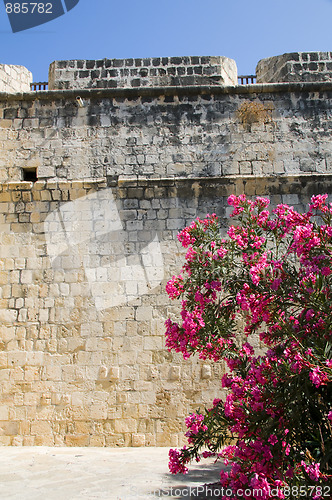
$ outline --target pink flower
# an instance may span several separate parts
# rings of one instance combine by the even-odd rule
[[[170,279],[166,285],[166,291],[170,298],[174,300],[174,299],[178,297],[184,292],[183,282],[183,278],[180,274],[179,276],[173,276],[171,280]]]
[[[313,309],[309,309],[306,313],[306,321],[307,321],[311,320],[314,316],[314,312]]]
[[[279,288],[282,282],[282,279],[280,278],[278,278],[274,280],[273,281],[270,286],[272,290],[277,291]]]
[[[326,383],[328,380],[328,378],[325,372],[322,372],[318,366],[316,366],[310,373],[309,375],[310,379],[316,387],[318,387],[322,385],[326,385]]]
[[[304,461],[301,461],[301,464],[306,472],[307,472],[311,480],[312,479],[314,481],[318,481],[321,475],[320,470],[320,464],[315,462],[311,464],[307,465]]]
[[[269,498],[270,494],[270,487],[267,480],[266,479],[263,475],[260,476],[259,474],[255,473],[253,478],[251,479],[250,484],[250,485],[253,489],[253,498],[256,499],[265,499]]]
[[[312,196],[311,201],[310,208],[316,209],[320,208],[321,209],[323,205],[325,205],[326,200],[328,196],[329,195],[325,194],[323,195],[318,195]]]
[[[304,388],[297,382],[305,376],[318,388],[331,382],[332,361],[323,356],[324,346],[332,339],[332,330],[329,319],[332,312],[332,294],[330,276],[332,272],[332,204],[326,205],[326,195],[313,197],[311,207],[319,212],[299,213],[287,205],[279,205],[271,214],[266,208],[269,202],[266,197],[250,201],[243,195],[233,196],[227,202],[234,208],[232,216],[238,215],[238,225],[229,226],[226,238],[222,239],[215,214],[203,220],[197,219],[180,233],[179,239],[184,247],[188,247],[183,274],[173,278],[167,283],[167,292],[171,298],[182,297],[181,323],[166,322],[166,347],[181,353],[186,358],[197,352],[200,360],[208,359],[227,363],[228,374],[222,376],[223,401],[217,399],[205,414],[195,413],[186,418],[187,431],[186,435],[191,446],[188,450],[173,451],[170,455],[171,472],[186,472],[187,456],[195,457],[203,443],[210,450],[219,432],[236,435],[238,440],[231,450],[218,453],[226,462],[231,461],[230,472],[221,472],[221,483],[234,493],[225,500],[235,500],[239,489],[248,488],[247,500],[271,498],[271,489],[280,486],[279,499],[286,484],[281,479],[296,477],[306,485],[316,481],[325,481],[327,476],[320,472],[318,463],[296,463],[295,454],[302,451],[302,439],[308,429],[289,428],[297,408],[290,408],[285,400],[280,399],[279,387],[283,384],[290,384],[291,389],[303,394]],[[332,421],[332,408],[329,401],[324,401],[328,409],[322,417],[325,426]],[[313,398],[317,400],[318,392],[324,400],[324,391],[313,390]],[[256,354],[249,343],[244,343],[242,333],[256,348]],[[296,448],[291,448],[289,441],[297,443]],[[319,218],[326,224],[319,225]]]
[[[187,227],[182,230],[177,236],[178,240],[181,242],[183,247],[185,248],[194,243],[196,239],[195,238],[191,233],[193,229],[197,228],[196,222],[193,222],[190,227]]]
[[[258,197],[260,196],[256,197],[255,205],[257,205],[260,209],[265,208],[270,204],[270,200],[268,198]]]
[[[203,423],[204,421],[204,415],[200,414],[192,414],[185,418],[185,423],[188,429],[188,430],[185,434],[188,438],[188,442],[191,443],[193,442],[193,437],[199,433],[201,431],[205,432],[207,430],[207,426]]]
[[[275,445],[278,441],[278,439],[275,434],[271,434],[268,440],[272,445]]]
[[[188,469],[185,465],[190,461],[189,457],[184,457],[184,451],[186,448],[185,446],[183,449],[179,451],[175,449],[170,449],[169,452],[169,469],[172,474],[183,473],[183,474],[187,474],[188,473]]]

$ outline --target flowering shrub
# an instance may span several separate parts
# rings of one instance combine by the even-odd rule
[[[327,195],[313,196],[308,213],[300,214],[287,205],[278,205],[271,213],[267,208],[270,200],[258,197],[252,202],[243,195],[229,197],[228,202],[234,209],[231,217],[237,217],[238,225],[229,226],[226,239],[221,237],[217,218],[214,213],[203,220],[197,219],[177,236],[187,251],[182,273],[168,282],[167,291],[171,299],[182,299],[181,323],[166,320],[166,347],[182,353],[185,360],[195,352],[202,359],[225,360],[230,371],[222,377],[222,386],[227,389],[226,401],[216,400],[204,413],[192,415],[186,418],[188,447],[170,452],[170,471],[186,473],[189,461],[214,454],[232,467],[229,472],[221,471],[220,484],[227,489],[226,500],[241,498],[251,499],[280,498],[299,498],[300,486],[308,498],[330,498],[332,494],[332,205],[326,203]],[[265,355],[256,355],[250,342],[253,333],[259,336]]]

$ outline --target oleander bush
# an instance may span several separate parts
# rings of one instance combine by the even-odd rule
[[[196,353],[203,359],[226,362],[228,370],[222,379],[222,387],[226,389],[226,398],[214,400],[210,408],[186,418],[188,445],[180,450],[171,449],[169,466],[172,473],[187,472],[189,462],[213,455],[231,467],[229,471],[221,470],[220,483],[226,493],[223,500],[281,498],[332,498],[332,225],[332,204],[327,204],[327,195],[313,196],[307,213],[299,213],[287,205],[279,205],[272,211],[268,211],[269,200],[258,196],[253,202],[243,196],[229,196],[228,202],[234,209],[232,215],[238,221],[229,227],[226,238],[222,238],[218,218],[208,214],[205,220],[198,219],[179,233],[178,238],[187,251],[181,274],[172,278],[165,289],[173,300],[182,300],[181,321],[176,323],[169,318],[166,323],[166,347],[181,353],[185,359]],[[260,356],[255,352],[253,339],[260,337]]]

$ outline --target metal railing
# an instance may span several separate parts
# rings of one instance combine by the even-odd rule
[[[238,81],[239,85],[249,84],[253,84],[256,83],[256,75],[239,75],[238,77]]]
[[[48,82],[34,82],[30,84],[31,91],[35,91],[48,90]]]
[[[238,81],[239,85],[243,85],[252,84],[256,83],[256,75],[239,75],[238,77]],[[30,84],[31,91],[37,91],[48,90],[48,82],[34,82]]]

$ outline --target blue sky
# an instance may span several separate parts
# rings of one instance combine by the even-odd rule
[[[12,33],[3,0],[0,0],[0,63],[24,65],[32,72],[35,81],[47,80],[49,64],[55,60],[173,56],[190,55],[221,55],[235,59],[239,74],[254,74],[257,62],[262,58],[294,51],[332,51],[332,0],[174,0],[80,0],[77,6],[64,15],[41,26],[17,33]]]

